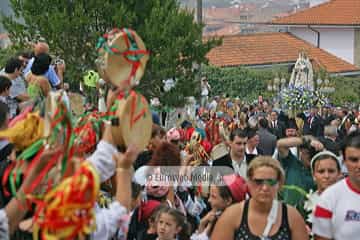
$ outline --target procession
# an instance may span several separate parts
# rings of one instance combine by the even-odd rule
[[[101,28],[101,19],[92,15],[91,4],[69,2],[69,8],[53,10],[53,17],[62,22],[61,13],[68,17],[70,33],[79,34],[70,26],[82,26],[89,19],[97,18],[98,26],[90,24],[88,31],[81,32],[94,42],[82,39],[77,42],[59,41],[61,24],[54,24],[58,36],[48,34],[40,27],[36,34],[45,34],[43,38],[25,36],[26,26],[10,28],[11,16],[3,21],[12,43],[0,55],[0,239],[28,240],[94,239],[105,240],[306,240],[357,240],[360,235],[360,101],[358,85],[360,74],[360,50],[355,43],[360,41],[360,32],[355,28],[353,64],[315,47],[300,47],[291,50],[291,57],[272,69],[255,70],[247,63],[234,64],[240,44],[254,44],[254,39],[278,34],[288,41],[296,41],[280,33],[262,33],[217,37],[204,36],[202,22],[193,22],[194,12],[183,10],[177,1],[169,0],[163,5],[156,1],[150,1],[146,4],[104,3],[102,10],[97,5],[95,13],[116,7],[128,20]],[[353,2],[350,8],[360,11],[360,2],[348,0],[330,0],[274,20],[271,25],[293,24],[295,18],[323,8],[330,12],[332,6],[345,6],[345,1]],[[51,31],[51,20],[30,18],[36,14],[29,9],[43,3],[24,1],[30,4],[11,3],[14,11],[23,11],[25,21],[49,21],[47,31]],[[147,8],[153,8],[149,18],[143,21],[137,13]],[[88,14],[74,23],[72,17],[84,10]],[[259,46],[264,62],[256,65],[267,65],[265,49]],[[157,16],[165,23],[149,27]],[[187,24],[192,27],[191,33],[179,30]],[[240,61],[246,61],[255,55],[251,53]],[[276,49],[271,49],[271,56],[276,55]]]

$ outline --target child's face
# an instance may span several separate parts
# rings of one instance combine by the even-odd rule
[[[216,211],[221,210],[223,210],[228,206],[226,201],[220,195],[220,194],[219,190],[217,186],[212,185],[210,188],[210,192],[209,201],[210,204],[212,209]]]
[[[158,239],[161,240],[173,240],[178,233],[179,233],[181,229],[177,224],[173,216],[170,215],[166,213],[162,213],[159,217],[157,224],[157,229]]]
[[[10,88],[7,88],[4,92],[4,96],[9,96],[10,94]]]

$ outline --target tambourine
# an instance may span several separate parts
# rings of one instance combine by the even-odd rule
[[[49,94],[45,101],[44,122],[44,134],[43,136],[46,140],[46,144],[53,145],[59,144],[63,145],[67,147],[69,143],[72,129],[72,124],[71,115],[68,104],[71,104],[65,102],[64,98],[64,94],[63,89],[55,92],[49,92]]]
[[[124,28],[122,29],[115,29],[101,37],[97,45],[99,56],[96,62],[98,69],[98,71],[103,79],[109,81],[121,90],[127,90],[139,84],[139,82],[143,75],[146,67],[146,64],[149,58],[149,53],[146,49],[145,44],[135,31]]]
[[[58,107],[58,102],[62,95],[62,91],[52,92],[51,90],[48,95],[45,101],[45,108],[44,117],[45,121],[44,126],[44,136],[45,138],[50,137],[51,133],[51,126],[52,118],[56,112],[56,111]]]
[[[211,159],[214,160],[218,159],[228,154],[229,152],[228,148],[224,142],[223,142],[219,144],[213,147],[213,148],[210,155]]]
[[[128,146],[132,144],[136,145],[139,149],[143,150],[148,144],[151,137],[152,123],[152,115],[149,109],[148,103],[144,96],[132,90],[127,96],[123,95],[118,97],[117,105],[117,109],[115,113],[115,117],[112,121],[112,125],[111,130],[113,138],[115,142],[118,146]]]
[[[85,110],[84,103],[84,98],[81,94],[75,93],[69,93],[68,95],[70,102],[71,108],[73,112],[75,115],[79,115],[83,114]]]

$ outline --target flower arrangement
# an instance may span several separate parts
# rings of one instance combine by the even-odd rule
[[[311,91],[310,89],[302,87],[296,87],[292,85],[289,86],[289,87],[281,91],[281,98],[282,102],[289,111],[295,114],[302,111],[307,110],[311,108],[311,106],[316,105],[320,107],[324,105],[325,103],[325,98],[321,93],[320,91]]]
[[[305,201],[304,206],[305,211],[309,213],[307,219],[305,219],[307,222],[312,223],[313,219],[313,213],[312,213],[314,210],[319,201],[320,197],[319,193],[315,191],[315,192],[312,190],[310,190],[310,192],[306,194],[306,196],[307,200]]]

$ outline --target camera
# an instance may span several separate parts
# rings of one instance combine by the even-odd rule
[[[54,65],[61,65],[65,64],[65,61],[64,60],[60,58],[56,58],[54,62]]]

